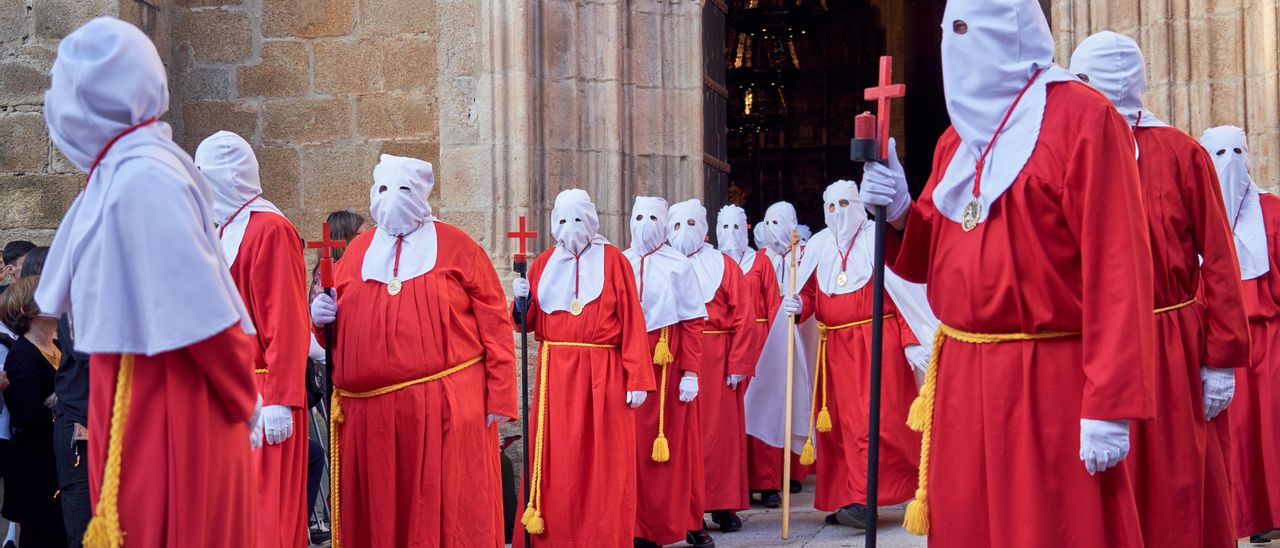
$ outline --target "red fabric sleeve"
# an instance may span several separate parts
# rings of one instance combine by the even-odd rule
[[[1108,104],[1098,100],[1075,113],[1090,130],[1070,136],[1040,136],[1044,139],[1072,139],[1064,182],[1062,202],[1066,220],[1080,247],[1083,318],[1083,370],[1085,377],[1081,405],[1082,418],[1109,420],[1154,418],[1154,358],[1153,269],[1147,217],[1145,213],[1131,130],[1122,117]]]
[[[259,395],[253,373],[246,365],[254,362],[255,343],[240,327],[238,323],[207,339],[186,347],[192,363],[199,368],[210,384],[230,419],[237,422],[248,421],[251,417]]]
[[[494,267],[485,252],[473,242],[467,241],[470,252],[470,265],[462,282],[469,298],[477,332],[484,350],[486,413],[511,418],[520,417],[517,408],[517,391],[515,383],[516,366],[511,331],[518,328],[514,326],[506,305],[506,298]]]
[[[291,225],[281,219],[263,226],[250,274],[249,307],[255,313],[255,323],[267,370],[263,393],[264,405],[284,405],[296,408],[306,407],[305,374],[310,341],[307,327],[310,323],[308,307],[305,263],[299,237]]]
[[[755,264],[758,269],[761,280],[762,301],[764,306],[762,310],[757,309],[757,318],[764,318],[771,327],[775,312],[779,309],[781,302],[781,293],[776,273],[770,264],[766,254],[762,250],[757,258]],[[763,348],[764,340],[762,339],[759,346]]]
[[[1189,157],[1178,158],[1182,164],[1181,175],[1188,178],[1184,183],[1184,199],[1187,203],[1193,226],[1193,236],[1195,248],[1202,258],[1200,291],[1206,308],[1206,339],[1204,365],[1219,368],[1231,368],[1244,367],[1250,364],[1250,336],[1247,316],[1244,307],[1241,277],[1231,229],[1226,217],[1221,190],[1213,163],[1207,152],[1199,146],[1190,146]]]
[[[755,328],[756,311],[754,298],[748,294],[744,276],[737,264],[722,255],[725,260],[725,288],[729,293],[729,301],[733,308],[733,329],[726,373],[747,376],[754,376],[757,356],[753,351],[761,332]]]
[[[698,318],[681,322],[674,327],[679,328],[681,335],[681,343],[680,354],[677,358],[681,370],[696,373],[700,372],[702,361],[702,333],[705,328],[705,319]]]
[[[643,311],[631,266],[623,254],[615,248],[607,245],[605,254],[606,264],[606,278],[605,283],[615,291],[618,309],[617,313],[621,329],[621,353],[628,391],[655,391],[656,387],[652,365],[653,361]]]
[[[896,327],[899,332],[900,341],[903,348],[913,345],[918,345],[922,344],[913,332],[904,316],[898,311],[893,319],[891,323],[887,322],[886,327],[892,328]]]

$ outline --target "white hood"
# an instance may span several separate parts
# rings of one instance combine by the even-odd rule
[[[706,241],[709,228],[707,221],[707,212],[700,200],[692,199],[671,206],[669,212],[670,225],[674,228],[669,235],[668,240],[676,250],[684,254],[693,262],[694,270],[697,274],[704,302],[711,303],[723,280],[725,264],[725,257]]]
[[[1233,230],[1237,254],[1243,280],[1253,279],[1269,272],[1269,254],[1260,197],[1261,192],[1250,176],[1251,163],[1245,132],[1239,128],[1232,126],[1220,126],[1206,131],[1199,142],[1208,152],[1214,163],[1221,187],[1228,220]]]
[[[725,205],[718,214],[716,231],[717,237],[718,249],[737,263],[744,273],[750,271],[756,256],[755,250],[751,248],[748,242],[748,226],[746,213],[741,207],[734,205]]]
[[[572,303],[576,300],[584,307],[598,298],[603,290],[604,278],[604,247],[609,242],[598,233],[599,222],[596,208],[589,195],[582,189],[568,189],[557,195],[551,215],[552,225],[551,231],[557,243],[542,273],[537,290],[540,309],[549,314],[558,311],[571,311]]]
[[[1047,100],[1047,88],[1050,83],[1076,80],[1074,76],[1053,63],[1054,43],[1040,4],[1033,0],[948,0],[942,22],[942,69],[947,108],[952,126],[963,141],[934,190],[933,199],[939,212],[952,221],[961,222],[965,208],[972,199],[976,164],[1022,90],[1027,88],[986,159],[980,186],[982,209],[978,222],[985,222],[995,201],[1011,186],[1036,147]],[[1029,88],[1028,81],[1043,69]]]
[[[687,320],[703,318],[707,315],[700,290],[687,282],[695,275],[693,263],[681,253],[666,244],[668,211],[667,201],[660,197],[636,197],[631,217],[632,246],[624,252],[631,265],[645,317],[647,331],[651,332]]]
[[[230,266],[235,263],[252,212],[257,211],[281,213],[277,207],[263,197],[259,177],[259,165],[251,146],[241,137],[231,132],[219,131],[204,140],[197,148],[194,159],[196,165],[211,186],[214,200],[213,209],[224,258]]]
[[[434,215],[427,200],[435,184],[432,164],[419,159],[382,154],[373,174],[373,183],[370,189],[371,214],[378,224],[362,264],[362,278],[388,284],[392,278],[404,282],[430,272],[435,266],[438,248]]]
[[[155,47],[138,28],[117,19],[98,17],[61,40],[45,100],[45,116],[54,144],[81,170],[88,171],[109,142],[120,137],[105,154],[62,221],[54,239],[36,297],[39,307],[48,314],[71,313],[77,329],[77,350],[89,353],[137,353],[150,355],[181,348],[206,339],[238,323],[249,333],[254,332],[215,235],[211,191],[189,156],[173,142],[168,124],[154,122],[119,137],[131,128],[165,113],[168,107],[167,77]]]
[[[1104,31],[1086,38],[1072,54],[1069,71],[1105,95],[1125,118],[1129,126],[1150,127],[1168,126],[1144,109],[1143,94],[1147,87],[1145,59],[1137,43],[1131,38],[1109,31]]]

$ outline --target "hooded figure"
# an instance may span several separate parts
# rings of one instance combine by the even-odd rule
[[[138,28],[116,19],[98,17],[61,40],[45,100],[45,118],[54,144],[79,170],[87,172],[86,186],[62,220],[47,258],[36,297],[41,311],[52,316],[68,313],[75,327],[76,349],[90,354],[93,367],[87,460],[95,512],[85,543],[120,543],[126,534],[131,546],[160,546],[177,538],[192,545],[253,545],[250,437],[259,399],[252,372],[244,364],[254,362],[251,324],[217,241],[210,188],[187,154],[171,140],[170,126],[156,119],[168,110],[167,76],[155,47]]]
[[[677,250],[691,259],[708,315],[703,337],[703,363],[699,373],[701,387],[699,401],[705,460],[706,506],[712,513],[712,519],[724,532],[741,528],[741,521],[734,512],[747,509],[749,502],[743,390],[737,390],[744,379],[754,374],[754,353],[759,343],[759,333],[754,324],[756,314],[754,297],[748,294],[742,271],[736,263],[706,242],[709,229],[706,209],[698,199],[692,199],[670,206],[668,242]]]
[[[432,164],[418,159],[383,155],[373,173],[370,210],[378,226],[353,238],[334,270],[336,298],[325,292],[314,298],[311,308],[313,323],[334,330],[331,453],[334,546],[382,546],[402,544],[410,538],[431,546],[478,545],[500,546],[504,539],[501,492],[501,462],[493,446],[498,424],[516,418],[515,361],[510,332],[514,329],[500,281],[485,250],[460,229],[434,218],[427,200],[434,184]],[[326,339],[318,328],[317,341]]]
[[[791,240],[794,232],[798,232],[798,221],[794,206],[788,202],[777,202],[769,207],[761,224],[764,228],[760,231],[766,238],[766,254],[775,271],[776,278],[779,280],[780,290],[784,293],[788,290],[790,275],[789,271],[791,247]],[[801,253],[797,253],[796,261],[798,265]]]
[[[938,140],[933,173],[914,206],[903,169],[893,152],[886,162],[866,165],[860,195],[869,206],[886,206],[887,221],[903,232],[887,234],[889,267],[908,281],[926,283],[932,308],[941,320],[925,383],[909,416],[911,427],[923,434],[917,497],[908,507],[906,525],[911,532],[929,533],[931,547],[1033,545],[1048,537],[1067,547],[1143,545],[1126,464],[1130,420],[1154,417],[1154,315],[1151,250],[1131,127],[1105,98],[1053,63],[1054,45],[1041,5],[1031,0],[949,0],[942,17],[943,84],[952,127]],[[1001,470],[1001,474],[973,475],[972,470]]]
[[[1244,302],[1251,338],[1251,366],[1237,371],[1235,393],[1228,415],[1231,430],[1232,468],[1236,515],[1235,537],[1253,536],[1280,527],[1280,483],[1272,479],[1280,477],[1280,443],[1275,425],[1280,424],[1280,393],[1277,389],[1277,361],[1280,351],[1280,276],[1272,260],[1280,251],[1280,198],[1260,190],[1251,179],[1249,152],[1244,131],[1232,125],[1208,129],[1199,140],[1214,162],[1226,207],[1226,218],[1232,229],[1243,284]]]
[[[255,373],[258,389],[264,398],[263,423],[267,447],[255,453],[258,480],[256,546],[289,548],[307,542],[307,512],[293,501],[306,492],[307,456],[305,376],[310,337],[307,327],[307,295],[305,262],[297,231],[273,204],[262,198],[257,161],[249,144],[234,133],[219,131],[202,142],[197,149],[194,161],[213,189],[215,218],[222,243],[222,250],[257,333],[257,351],[253,363],[244,365]]]
[[[637,473],[640,484],[648,487],[638,492],[636,532],[637,545],[661,546],[685,540],[696,546],[715,545],[709,535],[702,530],[705,496],[702,443],[698,420],[699,371],[702,362],[701,347],[703,324],[707,314],[699,288],[688,282],[697,276],[688,258],[665,243],[668,232],[668,206],[665,198],[640,196],[635,199],[630,221],[631,247],[624,252],[635,275],[654,358],[653,370],[659,389],[655,402],[635,410],[638,459]]]
[[[1128,469],[1135,488],[1145,544],[1151,546],[1186,544],[1189,539],[1203,539],[1200,546],[1231,546],[1235,543],[1227,462],[1230,457],[1227,420],[1211,420],[1230,403],[1235,376],[1234,369],[1249,365],[1249,333],[1236,260],[1232,253],[1231,230],[1223,210],[1210,156],[1188,135],[1164,124],[1144,109],[1141,95],[1146,86],[1145,61],[1133,39],[1107,31],[1085,39],[1072,55],[1071,71],[1109,98],[1133,129],[1152,247],[1157,330],[1155,386],[1158,421],[1137,421],[1131,425],[1132,453]]]
[[[537,538],[535,544],[617,546],[632,545],[637,524],[637,455],[645,455],[652,446],[637,447],[637,428],[633,410],[645,403],[649,391],[655,390],[654,357],[633,269],[627,256],[599,235],[596,208],[585,191],[573,188],[557,195],[552,213],[552,233],[558,243],[531,263],[527,280],[513,280],[514,296],[532,298],[524,319],[540,345],[533,444],[530,489],[525,495],[521,524]],[[656,235],[637,227],[648,245]],[[523,546],[523,535],[517,535],[516,546]],[[682,294],[680,312],[687,314]]]

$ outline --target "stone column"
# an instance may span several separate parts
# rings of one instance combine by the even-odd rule
[[[1059,61],[1065,64],[1076,45],[1092,33],[1108,29],[1137,39],[1147,59],[1149,87],[1146,97],[1147,107],[1166,121],[1198,138],[1205,128],[1226,124],[1242,126],[1248,134],[1254,163],[1253,178],[1262,186],[1276,191],[1280,168],[1280,119],[1277,115],[1277,103],[1280,99],[1280,73],[1277,69],[1277,25],[1280,21],[1280,10],[1272,0],[1054,0],[1052,18],[1058,45]]]

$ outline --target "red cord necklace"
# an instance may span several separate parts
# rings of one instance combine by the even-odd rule
[[[125,136],[140,128],[151,124],[157,121],[157,117],[152,117],[128,128],[110,140],[99,153],[93,162],[86,176],[85,183],[86,188],[96,168],[115,143]]]
[[[247,206],[262,196],[263,194],[259,193],[241,205],[228,219],[228,220],[219,227],[218,236],[221,239],[226,228]]]
[[[962,227],[965,232],[973,230],[977,225],[983,211],[983,205],[981,201],[981,181],[986,159],[1020,101],[1024,95],[1045,69],[1041,68],[1036,71],[1027,83],[1020,91],[1006,113],[975,165],[975,177],[972,192],[973,198],[967,205],[962,214]]]

